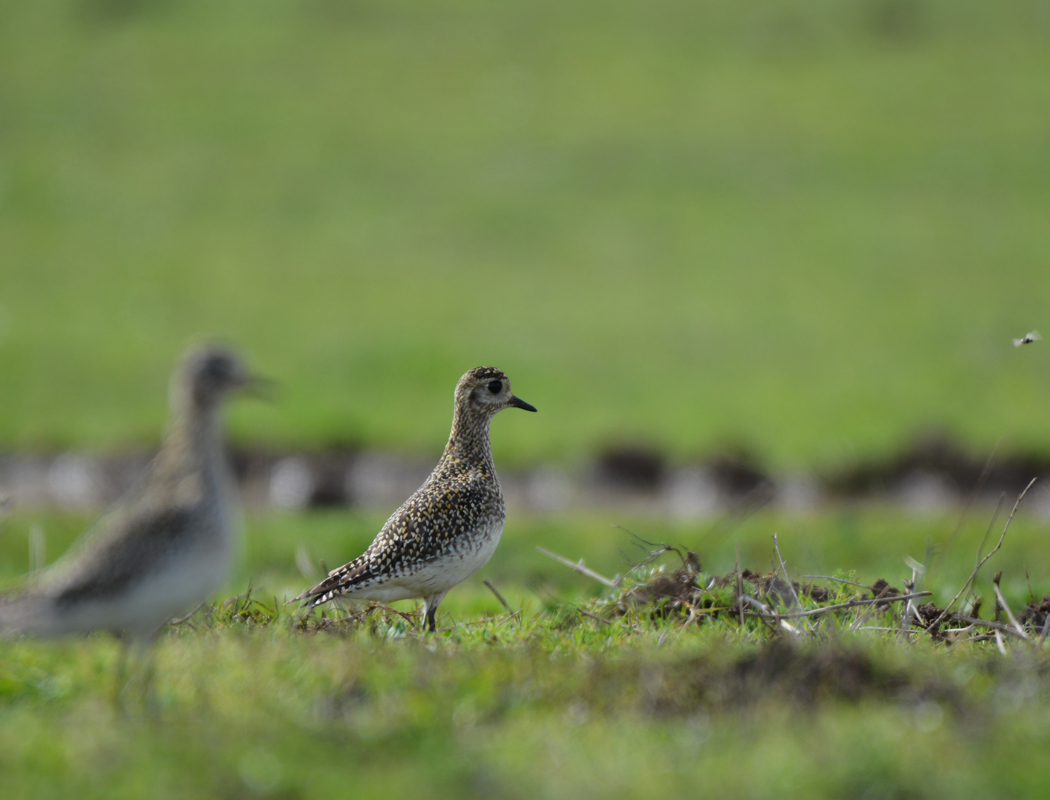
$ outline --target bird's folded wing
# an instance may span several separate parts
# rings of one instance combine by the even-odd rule
[[[119,511],[101,521],[81,547],[56,564],[46,581],[58,603],[75,602],[84,597],[105,597],[120,593],[136,582],[145,580],[162,567],[172,551],[185,546],[187,538],[208,533],[197,529],[198,516],[193,509],[169,506],[162,508],[140,507]]]

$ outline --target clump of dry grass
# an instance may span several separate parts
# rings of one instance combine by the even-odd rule
[[[715,624],[735,625],[748,634],[763,628],[774,634],[803,635],[835,631],[880,631],[911,642],[924,637],[939,643],[994,641],[1000,651],[1005,652],[1005,639],[1028,640],[1042,647],[1050,630],[1050,594],[1031,602],[1015,617],[999,589],[1000,574],[993,581],[996,602],[992,620],[979,617],[983,599],[971,592],[981,568],[1001,548],[1015,514],[1034,479],[1018,497],[995,546],[982,556],[983,541],[972,573],[944,608],[929,600],[933,592],[918,589],[925,567],[912,561],[913,575],[900,588],[881,578],[869,586],[830,576],[805,576],[830,581],[830,586],[791,580],[774,534],[775,568],[765,573],[740,568],[722,575],[704,573],[697,553],[667,545],[638,541],[652,549],[622,577],[607,578],[586,567],[582,560],[575,563],[547,551],[542,551],[567,566],[610,587],[614,594],[596,602],[592,609],[579,608],[581,615],[609,625],[616,618],[630,617],[636,626],[641,620],[674,622],[683,626]],[[654,565],[656,561],[667,554],[676,555],[680,564],[671,571]],[[969,613],[954,610],[961,599]]]

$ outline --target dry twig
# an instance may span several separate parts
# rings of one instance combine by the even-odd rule
[[[999,587],[998,582],[993,583],[994,592],[1000,605],[1004,610],[1009,621],[1021,638],[1025,639],[1029,638],[1012,613],[1005,601]]]
[[[934,629],[948,614],[953,606],[975,581],[980,569],[1000,548],[1020,503],[1037,478],[1033,478],[1017,498],[996,545],[989,553],[979,560],[970,576],[959,591],[947,605],[937,618],[927,627],[928,631]]]
[[[881,597],[869,599],[860,599],[799,612],[792,612],[781,614],[782,618],[797,618],[818,616],[833,611],[856,607],[871,605],[877,603],[887,603],[905,601],[920,597],[933,596],[931,591],[922,591],[909,594],[887,597]]]
[[[202,602],[186,615],[182,617],[170,620],[169,624],[175,626],[181,625],[186,622],[198,612],[206,603]]]
[[[996,632],[1008,634],[1017,637],[1017,632],[1009,626],[996,622],[983,620],[964,615],[956,614],[952,614],[951,619],[962,622],[975,627],[985,628]]]
[[[517,612],[513,611],[507,602],[498,590],[487,580],[483,580],[483,584],[490,590],[504,607],[511,618],[515,619],[519,628],[521,625],[521,620],[517,616]]]
[[[537,546],[537,550],[541,553],[584,575],[600,582],[611,588],[618,588],[620,582],[611,580],[595,572],[586,566],[582,559],[575,563],[568,560],[541,547]]]
[[[998,629],[995,629],[994,635],[997,647],[1002,655],[1006,657],[1007,653],[1005,648],[1001,633]]]
[[[769,625],[769,619],[773,619],[777,625],[770,625],[771,629],[775,631],[779,627],[794,635],[799,635],[801,631],[782,619],[779,612],[762,603],[755,598],[746,595],[742,598],[760,612],[760,617],[765,624]]]
[[[742,630],[744,626],[744,606],[742,598],[743,594],[743,586],[741,569],[740,564],[739,543],[735,543],[736,565],[737,601],[740,626]]]
[[[905,638],[911,622],[914,612],[914,603],[909,599],[906,603],[905,609],[902,615],[901,624],[898,633],[898,638]],[[905,580],[903,583],[906,593],[912,594],[915,584],[913,570],[913,580],[909,581]]]
[[[1037,643],[1037,647],[1041,647],[1045,641],[1050,630],[1050,614],[1047,614]]]
[[[590,612],[585,609],[581,608],[576,609],[584,616],[595,620],[607,625],[613,625],[613,622]]]
[[[912,569],[912,576],[911,581],[904,581],[903,585],[907,593],[910,593],[914,591],[925,571],[925,567],[909,557],[904,560]],[[913,602],[909,600],[905,608],[899,633],[899,637],[906,638],[911,625],[912,618],[918,616]]]
[[[775,549],[780,565],[780,567],[783,572],[784,578],[790,590],[794,601],[797,607],[801,608],[801,602],[788,573],[785,562],[779,549],[777,532],[772,535]]]
[[[621,584],[629,576],[636,571],[647,566],[668,552],[674,552],[684,564],[686,560],[679,549],[664,542],[660,543],[649,542],[623,526],[615,525],[611,527],[623,531],[635,540],[636,546],[643,549],[642,545],[653,549],[646,550],[646,556],[638,563],[633,562],[621,549],[620,553],[633,565],[627,572],[615,579],[617,584]]]
[[[834,581],[857,587],[866,589],[870,591],[874,591],[871,586],[844,579],[831,576],[817,575],[801,575],[800,577],[804,579],[818,579]]]

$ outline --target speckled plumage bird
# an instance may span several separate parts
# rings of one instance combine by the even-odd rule
[[[502,409],[513,407],[535,412],[536,408],[514,396],[507,375],[493,367],[478,367],[467,372],[457,384],[451,434],[440,461],[422,486],[391,516],[368,549],[360,557],[332,571],[324,581],[295,598],[312,608],[341,596],[382,601],[423,598],[427,629],[434,632],[436,609],[449,590],[478,571],[488,561],[498,545],[505,518],[504,500],[492,459],[489,432],[491,418]]]
[[[221,402],[231,391],[259,386],[260,380],[249,375],[239,357],[227,348],[208,346],[187,353],[172,380],[170,417],[163,445],[134,490],[83,537],[82,542],[23,592],[0,600],[0,634],[22,633],[39,636],[60,636],[102,629],[128,633],[134,639],[148,639],[169,620],[205,600],[226,581],[236,545],[236,525],[231,478],[223,451],[221,431]]]

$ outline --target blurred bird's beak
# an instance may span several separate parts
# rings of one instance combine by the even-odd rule
[[[276,380],[266,377],[258,375],[249,375],[242,387],[242,391],[251,396],[265,401],[272,402],[276,400],[280,384]]]
[[[533,412],[538,411],[535,407],[515,396],[512,396],[510,402],[510,406]]]

